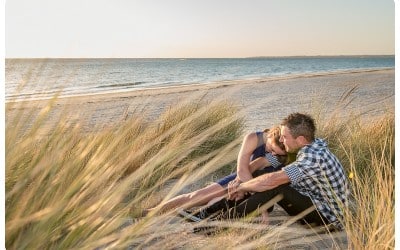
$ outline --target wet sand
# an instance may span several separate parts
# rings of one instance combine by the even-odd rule
[[[165,109],[183,101],[194,101],[199,99],[212,100],[221,99],[231,101],[242,110],[246,119],[246,131],[261,129],[279,123],[282,118],[292,112],[304,112],[312,114],[321,109],[323,114],[329,114],[336,108],[350,100],[350,104],[343,108],[341,113],[346,115],[351,113],[362,114],[365,119],[371,119],[389,110],[394,113],[395,99],[395,69],[386,69],[384,70],[377,70],[354,72],[328,73],[327,74],[268,78],[260,80],[237,81],[148,89],[117,93],[102,94],[87,96],[61,98],[57,99],[55,107],[52,111],[52,116],[56,117],[62,113],[67,114],[81,123],[86,130],[97,129],[115,124],[127,117],[139,114],[152,118],[158,117]],[[5,113],[7,118],[15,111],[27,107],[41,107],[49,101],[31,101],[19,103]],[[354,87],[354,89],[350,96],[342,102],[341,97]]]

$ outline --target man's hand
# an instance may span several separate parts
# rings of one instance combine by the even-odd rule
[[[237,177],[236,179],[228,183],[228,199],[231,200],[238,200],[242,199],[245,195],[245,192],[239,191],[238,188],[241,183],[241,182]]]

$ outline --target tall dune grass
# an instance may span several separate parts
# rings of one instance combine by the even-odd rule
[[[10,115],[6,122],[6,249],[53,249],[90,248],[106,245],[115,240],[109,238],[121,225],[127,217],[136,215],[156,190],[160,189],[169,180],[179,178],[184,182],[191,183],[235,160],[227,151],[226,156],[217,158],[216,152],[234,148],[239,144],[237,137],[241,134],[242,122],[230,104],[222,102],[216,103],[197,102],[171,108],[158,119],[149,123],[135,117],[128,119],[124,122],[100,132],[85,133],[77,126],[62,118],[57,122],[57,126],[46,136],[39,136],[41,129],[49,119],[54,119],[49,115],[54,102],[50,102],[38,116]],[[211,162],[214,164],[207,171],[199,167]],[[27,128],[24,124],[33,124]]]
[[[395,181],[394,177],[395,171],[395,129],[395,121],[393,112],[389,110],[385,115],[377,119],[372,119],[367,122],[363,122],[361,118],[354,115],[349,119],[344,121],[343,119],[332,122],[335,119],[330,119],[330,123],[325,125],[325,129],[322,129],[322,133],[326,135],[336,154],[347,168],[351,185],[351,196],[350,205],[346,212],[345,223],[348,235],[349,243],[352,249],[394,249],[395,215],[394,205],[395,201],[394,193],[395,187]]]
[[[51,116],[52,101],[36,116],[13,115],[6,122],[6,249],[100,249],[104,248],[121,249],[137,248],[156,249],[232,249],[259,249],[284,248],[296,246],[310,246],[327,248],[376,249],[394,249],[394,116],[390,110],[382,119],[367,123],[357,116],[347,119],[337,116],[324,117],[316,113],[319,135],[327,139],[330,147],[340,159],[351,177],[352,199],[344,220],[346,242],[337,242],[334,234],[324,234],[296,225],[293,218],[283,218],[284,223],[267,227],[261,224],[228,221],[219,223],[227,229],[210,236],[191,233],[193,226],[169,214],[150,214],[136,221],[141,215],[142,209],[154,205],[179,193],[187,186],[198,183],[208,175],[234,162],[241,142],[243,121],[232,103],[225,102],[205,103],[201,101],[190,104],[183,104],[169,109],[157,119],[148,121],[138,114],[116,125],[100,131],[85,133],[75,121],[61,117],[54,128],[43,137],[42,127]]]

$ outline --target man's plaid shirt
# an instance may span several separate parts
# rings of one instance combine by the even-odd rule
[[[296,161],[285,167],[283,169],[289,177],[292,187],[302,194],[311,198],[312,201],[317,209],[324,217],[337,226],[341,228],[342,226],[339,220],[343,219],[343,206],[347,205],[347,200],[349,193],[348,185],[345,173],[341,164],[337,158],[329,150],[325,141],[321,139],[317,139],[311,144],[307,145],[300,149],[297,155]]]

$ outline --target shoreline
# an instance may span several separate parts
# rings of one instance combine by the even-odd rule
[[[74,119],[83,125],[87,131],[110,126],[126,118],[136,115],[144,116],[151,119],[155,119],[168,108],[184,101],[192,102],[199,99],[208,101],[219,100],[228,100],[234,102],[245,115],[246,123],[246,131],[261,130],[280,122],[283,117],[293,112],[305,112],[309,113],[316,109],[323,108],[328,113],[333,112],[346,91],[355,87],[355,91],[351,94],[352,102],[344,107],[346,114],[362,112],[366,118],[374,117],[384,112],[388,109],[394,110],[395,78],[395,69],[390,69],[362,71],[320,74],[273,78],[258,80],[251,80],[179,86],[151,89],[138,90],[115,93],[68,97],[56,99],[52,116],[56,117],[67,110],[69,119]],[[42,100],[24,101],[6,103],[12,107],[6,110],[6,117],[16,114],[18,110],[36,109],[35,113],[39,113],[41,109],[52,100]]]
[[[227,80],[207,82],[197,83],[188,83],[174,84],[167,86],[156,85],[152,87],[141,87],[119,90],[94,93],[70,95],[62,95],[56,98],[59,99],[82,98],[96,98],[96,96],[102,96],[106,95],[109,96],[124,95],[135,96],[147,94],[150,95],[154,95],[154,92],[167,92],[165,93],[207,89],[207,90],[212,89],[227,85],[231,86],[231,85],[255,83],[264,82],[295,79],[300,78],[309,78],[321,76],[327,76],[347,74],[386,71],[394,71],[396,68],[389,67],[387,68],[378,68],[356,69],[317,72],[309,73],[304,73],[283,75],[262,77],[249,78],[245,79]],[[50,97],[43,97],[27,99],[14,99],[5,100],[5,103],[20,102],[28,102],[47,101],[53,99],[54,96]],[[137,93],[137,95],[133,94]]]

